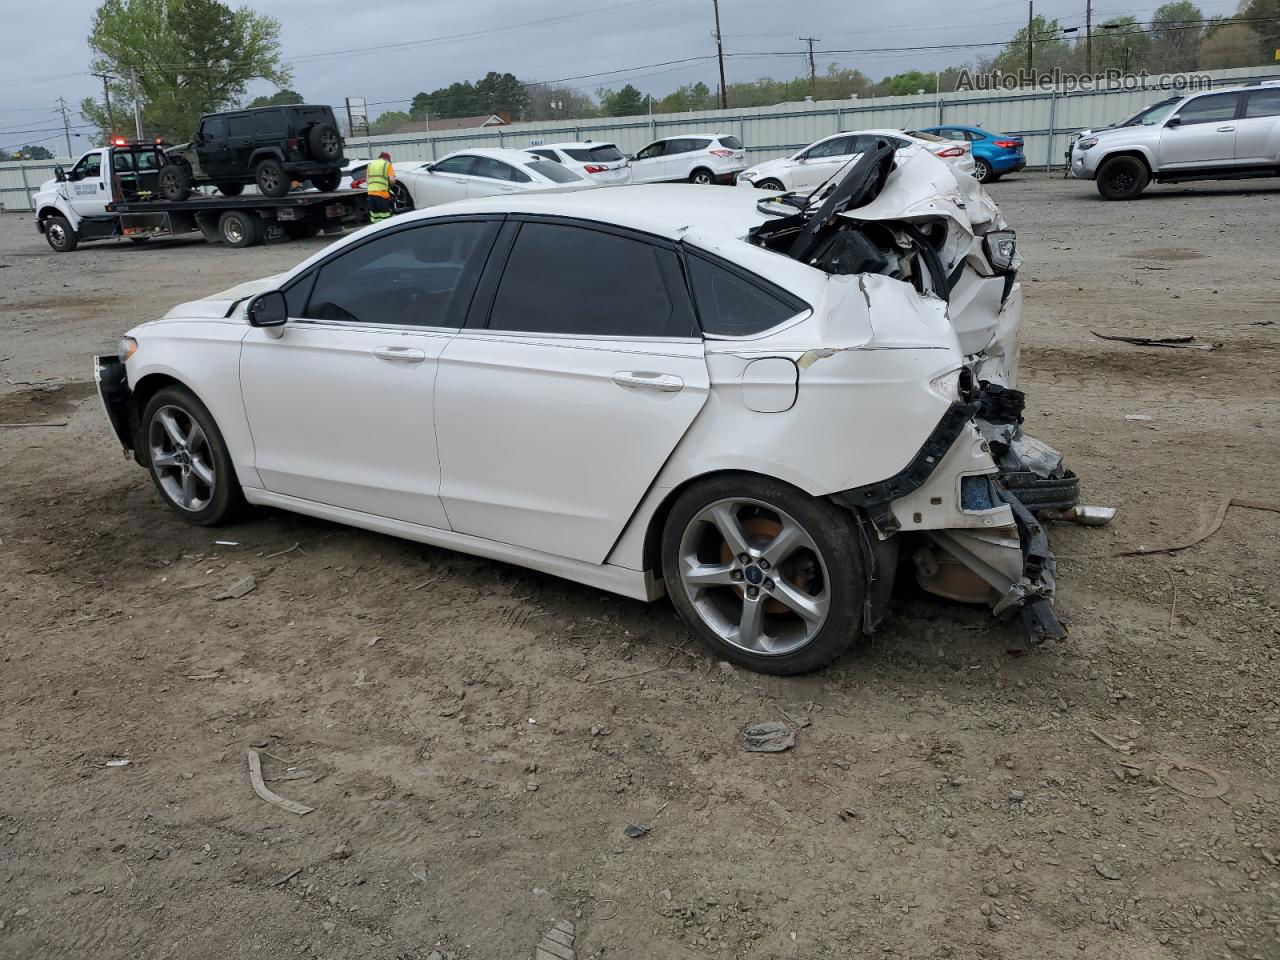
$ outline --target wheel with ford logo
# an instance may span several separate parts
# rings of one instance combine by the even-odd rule
[[[781,675],[804,673],[829,664],[860,636],[866,581],[855,519],[850,512],[779,481],[739,473],[696,483],[677,499],[663,527],[662,570],[668,593],[683,621],[722,658],[760,672]]]

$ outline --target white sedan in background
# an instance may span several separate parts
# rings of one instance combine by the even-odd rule
[[[103,405],[119,440],[150,473],[163,502],[189,523],[227,523],[247,501],[536,569],[641,600],[669,595],[679,615],[719,656],[767,673],[794,674],[826,665],[885,614],[900,554],[926,590],[1022,618],[1033,639],[1063,635],[1051,609],[1055,567],[1043,529],[1019,497],[1044,509],[1064,486],[1058,454],[1021,433],[1022,394],[982,382],[1013,384],[1021,298],[1015,237],[981,187],[919,148],[898,159],[889,146],[872,146],[824,203],[773,215],[748,191],[641,185],[552,196],[530,190],[405,214],[338,240],[287,272],[182,305],[127,332],[117,356],[96,358]]]
[[[904,130],[874,129],[863,131],[842,132],[819,140],[790,156],[757,164],[737,175],[737,185],[777,191],[810,191],[838,173],[879,139],[883,139],[898,150],[914,145],[923,146],[936,156],[972,176],[974,167],[970,143],[945,140],[932,134]]]
[[[618,185],[630,182],[629,161],[614,143],[583,141],[540,145],[526,148],[528,153],[557,163],[600,185]]]
[[[452,153],[439,160],[397,170],[397,207],[401,209],[417,209],[460,200],[491,196],[546,192],[564,192],[591,188],[598,185],[558,163],[515,149],[478,148]]]

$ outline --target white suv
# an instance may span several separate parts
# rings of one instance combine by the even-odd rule
[[[584,178],[601,185],[616,185],[629,182],[629,164],[627,159],[614,143],[583,141],[534,146],[527,148],[527,152],[562,165],[574,171]]]
[[[744,146],[737,137],[719,134],[695,134],[658,139],[636,153],[631,161],[631,184],[684,181],[701,184],[723,183],[731,185],[746,166]]]
[[[1100,194],[1107,200],[1134,200],[1151,181],[1171,182],[1280,176],[1280,83],[1273,81],[1254,86],[1240,87],[1171,98],[1149,107],[1117,126],[1095,130],[1077,138],[1070,151],[1070,173],[1077,178],[1095,180]]]

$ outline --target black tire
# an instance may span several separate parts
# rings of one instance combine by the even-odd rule
[[[772,178],[767,178],[756,184],[757,189],[768,191],[772,191],[781,192],[785,190],[784,185],[779,180]]]
[[[161,168],[158,175],[159,190],[164,199],[171,202],[181,202],[187,199],[192,191],[192,184],[190,171],[183,164],[175,163],[169,163]]]
[[[827,666],[860,637],[866,586],[863,556],[852,517],[842,509],[779,481],[748,474],[727,474],[696,483],[678,497],[663,526],[662,567],[670,600],[686,625],[720,657],[764,674],[790,675],[808,672]],[[754,523],[778,526],[778,522],[795,521],[810,543],[785,553],[780,566],[761,566],[758,553],[746,567],[734,562],[718,527],[705,520],[705,510],[736,501],[748,501],[729,507],[752,550],[767,547],[773,534],[750,529]],[[776,653],[739,646],[719,633],[710,619],[720,620],[721,629],[744,623],[748,590],[758,589],[760,628],[780,639],[789,628],[800,633],[793,646]],[[692,548],[696,561],[723,565],[727,556],[744,579],[702,588],[690,587],[683,575],[683,562]],[[808,625],[779,600],[783,584],[811,598],[825,595],[826,611],[814,625]],[[803,588],[817,581],[820,587],[818,594]],[[748,586],[762,576],[760,587]]]
[[[75,250],[78,245],[79,237],[66,218],[60,215],[54,215],[46,218],[44,233],[48,244],[56,252],[70,252]]]
[[[294,240],[309,239],[314,237],[320,233],[320,227],[318,224],[307,222],[284,222],[282,225],[285,233],[289,238]]]
[[[337,190],[341,183],[342,177],[341,171],[328,174],[310,177],[311,184],[320,192],[331,192]]]
[[[414,207],[412,196],[407,188],[401,183],[398,182],[392,186],[391,195],[393,209],[393,213],[396,214],[413,211]]]
[[[709,170],[705,168],[697,168],[691,172],[688,178],[690,183],[707,185],[716,183],[714,174]]]
[[[308,133],[307,138],[310,154],[313,160],[325,163],[334,162],[342,155],[342,141],[339,133],[334,125],[326,123],[314,124]]]
[[[979,158],[974,158],[975,169],[974,176],[980,183],[986,183],[993,182],[997,177],[993,175],[993,170],[988,162]]]
[[[215,188],[223,195],[229,197],[236,197],[242,194],[245,185],[242,183],[233,183],[228,182],[224,183],[217,183]]]
[[[265,196],[276,198],[284,197],[289,193],[292,183],[291,178],[286,173],[281,162],[273,157],[268,157],[259,161],[255,169],[255,182],[260,192]]]
[[[1098,191],[1104,199],[1120,201],[1136,199],[1149,183],[1150,175],[1145,163],[1136,157],[1128,156],[1121,156],[1104,161],[1098,170],[1096,179]]]
[[[212,526],[231,520],[242,511],[245,503],[226,444],[212,416],[204,405],[185,386],[173,385],[160,389],[148,402],[141,416],[141,442],[144,446],[149,471],[157,490],[167,505],[182,518],[195,525]],[[186,447],[179,447],[161,422],[156,422],[163,412],[170,416],[181,432],[198,438]],[[157,466],[153,454],[158,447],[171,455],[186,451],[186,465],[176,464]],[[178,498],[189,475],[193,478],[193,498],[189,509]],[[211,487],[200,478],[200,469],[211,470],[214,482]],[[188,431],[192,423],[199,427],[199,435]]]
[[[262,223],[257,215],[248,211],[233,210],[222,213],[218,222],[219,237],[226,246],[237,248],[253,246],[262,240]]]

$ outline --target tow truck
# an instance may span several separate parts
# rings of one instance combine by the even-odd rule
[[[339,233],[346,224],[367,222],[366,199],[362,191],[344,190],[329,192],[298,190],[278,199],[254,194],[232,197],[198,194],[179,202],[166,201],[159,192],[159,172],[167,160],[163,140],[129,140],[114,136],[108,146],[93,149],[81,156],[69,172],[57,166],[54,178],[43,183],[32,198],[37,228],[55,252],[71,252],[82,242],[118,238],[142,242],[158,236],[175,236],[199,231],[209,243],[220,242],[232,247],[248,247],[266,241],[307,238],[320,233]]]

